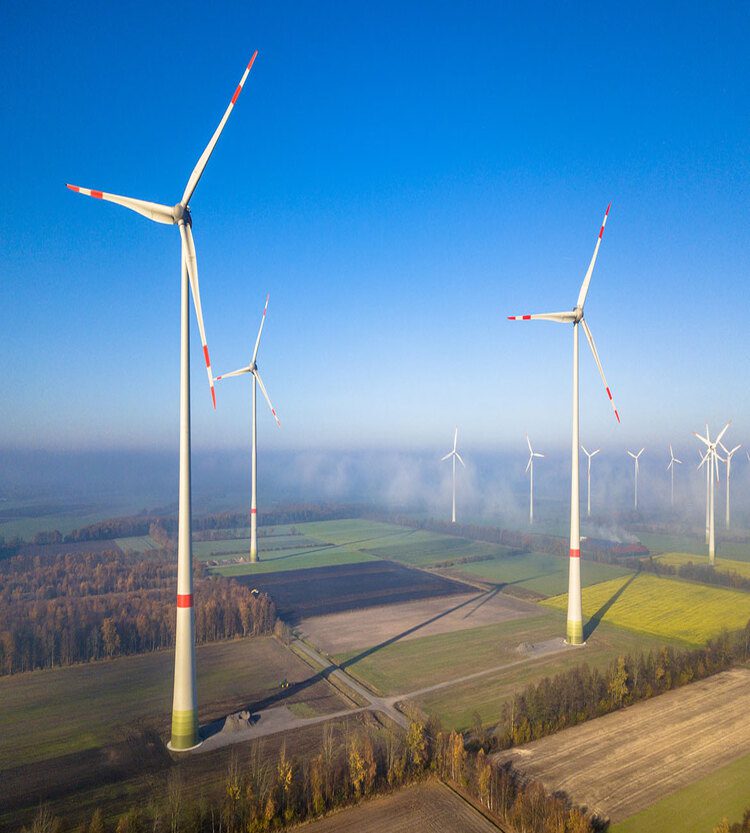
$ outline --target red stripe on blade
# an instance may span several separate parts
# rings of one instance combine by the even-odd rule
[[[98,199],[102,199],[103,197],[103,192],[99,191],[92,190],[90,193],[90,197],[91,196]]]
[[[75,192],[80,192],[80,188],[77,186],[69,184],[67,184],[66,187],[71,190]]]
[[[600,240],[601,238],[602,240],[604,229],[604,225],[602,225],[598,236]]]
[[[208,349],[207,345],[204,345],[203,348],[204,356],[207,368],[208,367],[210,367],[210,361]]]
[[[253,54],[247,66],[247,70],[251,69],[256,58],[258,54],[258,53],[257,49]]]
[[[570,549],[570,557],[573,558],[580,558],[580,549]]]
[[[531,315],[523,315],[522,318],[522,320],[531,320]]]
[[[606,387],[606,391],[610,400],[612,400],[612,395],[610,390],[609,387]]]
[[[215,389],[213,385],[210,387],[212,399],[213,408],[216,409],[216,400]]]
[[[621,421],[619,415],[619,414],[616,409],[615,411],[615,415],[617,419],[618,423],[622,422]]]
[[[242,86],[240,85],[239,84],[231,100],[231,104],[234,105],[236,102],[242,90]]]
[[[193,594],[177,594],[177,608],[189,608],[193,607]]]
[[[609,213],[611,206],[611,201],[607,208],[605,213],[605,217],[607,217]]]

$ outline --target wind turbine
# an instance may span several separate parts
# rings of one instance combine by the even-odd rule
[[[190,381],[188,283],[192,294],[208,377],[213,406],[216,407],[214,385],[201,308],[196,254],[192,232],[192,221],[189,202],[238,98],[257,55],[257,50],[252,56],[218,126],[192,172],[179,202],[174,207],[67,184],[68,188],[75,192],[121,205],[157,223],[177,225],[181,239],[180,428],[178,530],[178,561],[174,691],[170,748],[178,752],[199,746],[195,659],[195,627],[193,599],[191,534],[190,416]]]
[[[528,434],[526,436],[529,452],[529,459],[525,471],[530,473],[530,500],[529,523],[533,525],[533,460],[535,457],[539,458],[543,458],[545,454],[533,451]]]
[[[634,482],[634,509],[637,510],[638,506],[638,484],[639,462],[639,458],[646,448],[643,448],[636,454],[628,450],[627,452],[634,460],[635,481]]]
[[[731,451],[726,448],[722,442],[720,444],[726,455],[726,459],[724,461],[726,465],[726,528],[730,529],[730,482],[731,462],[732,456],[742,447],[739,445],[735,446]]]
[[[592,334],[584,317],[584,306],[610,208],[610,203],[605,213],[591,260],[582,283],[576,305],[571,311],[515,316],[508,316],[509,320],[548,320],[573,325],[573,366],[572,421],[571,491],[569,581],[567,623],[567,639],[570,644],[582,644],[583,637],[580,572],[580,510],[579,477],[579,354],[578,326],[582,327],[618,422],[619,416],[604,374]]]
[[[248,366],[216,377],[217,381],[230,377],[251,374],[253,379],[252,384],[252,443],[251,466],[251,531],[250,562],[258,562],[257,537],[257,407],[257,386],[259,386],[277,424],[280,428],[280,421],[271,402],[259,372],[256,360],[268,306],[269,296],[267,296],[256,341],[251,360]]]
[[[699,468],[708,463],[710,489],[709,487],[709,562],[712,566],[715,562],[715,478],[718,482],[718,470],[717,447],[732,422],[728,422],[719,434],[715,440],[711,441],[707,425],[706,438],[694,431],[694,436],[704,443],[707,449],[701,460]]]
[[[452,523],[456,523],[456,459],[465,467],[465,464],[457,450],[457,434],[458,430],[456,426],[454,434],[453,450],[440,459],[444,461],[452,458]]]
[[[667,468],[671,473],[671,506],[674,507],[674,468],[675,464],[682,464],[682,461],[676,458],[673,453],[673,449],[671,444],[669,445],[670,455],[670,461]]]
[[[587,517],[590,517],[591,513],[591,460],[595,455],[599,453],[601,449],[597,449],[590,453],[581,444],[581,448],[588,458],[587,463]]]

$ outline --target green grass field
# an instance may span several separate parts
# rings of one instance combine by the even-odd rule
[[[168,727],[172,690],[173,651],[163,651],[106,661],[0,677],[0,769],[100,746],[119,738],[125,728],[150,723],[162,732]],[[212,719],[277,693],[280,680],[286,677],[292,682],[307,679],[311,673],[310,668],[271,636],[208,644],[197,647],[198,690],[201,720]],[[325,682],[319,682],[285,702],[304,702],[318,714],[346,707]]]
[[[706,556],[700,557],[690,553],[669,552],[657,557],[659,562],[674,566],[681,566],[691,562],[697,565],[708,565],[708,560]],[[735,572],[745,577],[750,578],[750,561],[737,561],[721,558],[717,558],[715,565],[715,569],[719,572]]]
[[[743,628],[750,617],[750,594],[642,573],[620,578],[585,588],[582,595],[584,618],[605,621],[640,632],[701,645],[724,628],[731,630]],[[567,593],[547,600],[540,604],[564,610],[567,606]]]
[[[253,575],[274,572],[357,563],[366,561],[377,560],[372,556],[349,547],[343,546],[325,547],[315,550],[295,550],[260,553],[261,561],[254,563],[243,563],[210,568],[212,571],[226,576]]]
[[[618,655],[655,649],[665,644],[665,640],[640,634],[603,623],[596,630],[585,647],[573,651],[548,656],[511,668],[431,692],[415,699],[416,704],[429,714],[437,718],[446,729],[466,730],[473,725],[477,713],[484,725],[494,725],[501,717],[503,704],[511,699],[514,693],[531,682],[569,670],[574,665],[586,663],[594,667],[606,668]],[[554,635],[563,634],[564,622],[560,617]]]
[[[639,534],[639,538],[645,547],[649,549],[653,555],[671,552],[687,553],[702,556],[708,561],[708,548],[702,536],[675,536],[644,532]],[[750,544],[743,544],[722,540],[721,527],[717,523],[717,533],[716,554],[717,560],[724,558],[740,561],[750,561]]]
[[[558,613],[540,608],[539,615],[475,628],[395,642],[358,659],[367,649],[348,652],[334,657],[337,664],[344,664],[348,672],[381,694],[396,694],[403,693],[519,659],[516,649],[521,642],[537,642],[564,633],[564,617]]]
[[[135,536],[115,539],[115,543],[125,552],[129,551],[146,553],[151,550],[159,549],[161,546],[148,535],[143,536]]]
[[[494,584],[505,584],[523,588],[543,596],[552,596],[565,592],[568,585],[568,559],[540,553],[529,553],[518,555],[511,555],[490,560],[458,565],[446,571],[450,574],[476,579]],[[584,561],[581,566],[582,585],[583,587],[631,574],[626,569],[613,565]]]
[[[744,812],[750,805],[750,755],[742,757],[707,776],[657,802],[646,809],[609,828],[610,833],[651,833],[658,831],[678,830],[682,833],[710,833],[723,817],[727,817],[730,823],[740,821]]]

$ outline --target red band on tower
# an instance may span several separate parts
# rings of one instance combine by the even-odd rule
[[[572,549],[571,547],[570,552],[570,557],[573,558],[580,558],[580,549]]]
[[[193,594],[177,594],[177,608],[193,608]]]
[[[257,514],[257,509],[255,508],[251,508],[251,515],[253,515]]]

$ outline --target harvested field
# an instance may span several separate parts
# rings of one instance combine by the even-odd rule
[[[445,831],[460,831],[464,833],[497,833],[498,828],[451,789],[437,780],[431,780],[424,783],[406,787],[392,794],[373,798],[355,807],[347,808],[318,821],[306,825],[304,829],[309,833],[348,833],[353,830],[362,833],[441,833]]]
[[[95,748],[111,742],[133,727],[153,726],[159,732],[167,732],[171,710],[173,651],[163,651],[98,662],[0,677],[0,770]],[[280,693],[279,682],[286,677],[292,684],[307,681],[313,676],[310,667],[273,637],[259,637],[207,644],[197,648],[198,693],[202,723],[249,706],[257,707],[277,700],[285,705],[305,702],[317,715],[337,711],[349,707],[326,681],[320,680],[304,687],[292,687]]]
[[[750,593],[737,591],[644,573],[640,573],[584,588],[582,595],[584,617],[588,617],[590,621],[584,624],[584,636],[602,620],[638,631],[680,640],[694,644],[702,644],[725,628],[732,630],[744,628],[750,616]],[[567,606],[567,594],[544,601],[543,605],[565,610]]]
[[[675,822],[679,823],[679,833],[708,833],[714,829],[720,819],[727,817],[730,823],[740,822],[750,802],[748,787],[750,783],[750,755],[746,755],[658,801],[654,804],[610,828],[608,833],[644,833],[675,829]]]
[[[548,789],[565,791],[576,802],[616,823],[750,752],[750,722],[746,719],[750,704],[750,669],[735,669],[664,694],[653,699],[495,756],[498,761],[510,760],[527,774],[541,779]]]
[[[235,577],[242,583],[271,594],[281,617],[295,624],[303,618],[437,596],[447,596],[466,593],[467,588],[465,584],[418,570],[407,568],[393,562],[386,562],[368,558],[367,562],[294,570],[256,575]]]
[[[376,607],[370,610],[365,618],[357,610],[301,619],[298,628],[302,636],[330,655],[341,654],[394,640],[401,641],[460,630],[464,630],[530,616],[539,616],[539,607],[535,604],[519,600],[496,592],[473,591],[465,594],[437,597]]]

